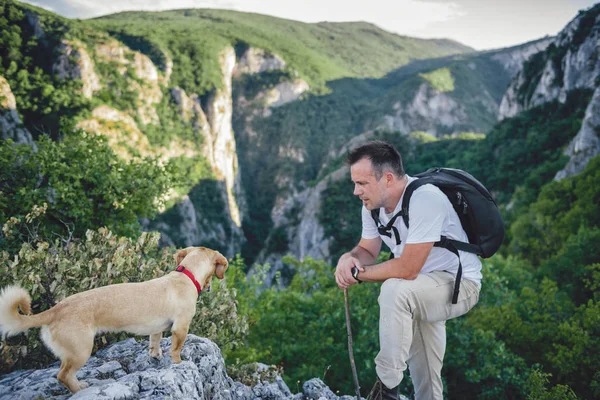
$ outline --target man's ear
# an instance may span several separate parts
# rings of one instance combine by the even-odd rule
[[[197,248],[193,247],[187,247],[187,248],[180,250],[175,256],[176,263],[179,267],[180,264],[187,255],[187,254]]]
[[[395,176],[390,172],[386,172],[385,175],[387,184],[391,184],[394,180]]]
[[[214,261],[216,267],[215,274],[219,280],[224,278],[224,274],[226,270],[228,267],[228,260],[220,253],[216,251],[215,250]]]

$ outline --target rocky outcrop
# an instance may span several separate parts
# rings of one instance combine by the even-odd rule
[[[426,83],[422,83],[409,102],[396,101],[393,106],[395,114],[384,116],[384,120],[379,129],[387,129],[407,134],[414,131],[424,131],[434,136],[438,136],[465,130],[465,127],[473,124],[468,115],[466,105],[459,102],[449,93],[438,91]],[[489,94],[485,91],[468,101],[484,106],[487,113],[494,116],[497,111],[497,104]],[[471,130],[480,131],[483,127],[472,127]]]
[[[33,28],[34,34],[37,39],[42,39],[45,35],[45,33],[42,27],[39,19],[39,15],[36,13],[28,10],[24,13],[27,19],[28,24]]]
[[[81,121],[77,124],[77,127],[89,132],[107,137],[110,147],[123,158],[128,159],[149,156],[153,154],[147,138],[139,129],[132,117],[125,113],[108,106],[104,105],[95,108],[92,113],[92,118]]]
[[[4,77],[0,76],[0,139],[11,139],[16,143],[23,143],[31,145],[35,147],[32,136],[28,130],[24,128],[23,124],[17,112],[16,105],[16,100],[12,92],[9,84]]]
[[[143,124],[151,124],[156,125],[160,123],[155,107],[162,99],[162,91],[159,84],[160,83],[159,74],[157,68],[147,56],[139,52],[132,50],[113,39],[105,39],[99,41],[94,50],[97,58],[100,62],[112,64],[121,75],[125,75],[130,68],[140,81],[132,79],[128,79],[129,89],[138,92],[137,107],[135,113]]]
[[[490,58],[502,64],[506,71],[510,74],[511,78],[515,76],[522,68],[524,63],[532,57],[530,56],[545,50],[554,40],[554,38],[545,38],[521,46],[513,47],[508,49],[495,52]]]
[[[245,242],[243,231],[228,217],[229,213],[227,198],[226,185],[224,181],[203,180],[199,182],[188,194],[178,198],[176,204],[164,213],[160,215],[152,222],[145,222],[145,226],[150,230],[161,232],[160,245],[181,247],[194,246],[200,244],[208,247],[217,248],[227,257],[231,258],[240,252],[241,245]]]
[[[275,54],[268,54],[265,50],[253,47],[249,47],[243,54],[238,61],[233,71],[233,76],[238,77],[244,74],[256,74],[268,71],[282,69],[286,67],[286,63],[282,58]]]
[[[148,353],[148,341],[137,342],[132,338],[110,346],[91,357],[77,375],[79,379],[87,382],[90,386],[72,396],[56,378],[59,368],[58,363],[47,369],[17,371],[0,378],[0,399],[22,400],[47,399],[64,400],[68,398],[78,400],[181,399],[250,400],[263,399],[276,400],[280,399],[297,400],[305,399],[352,400],[351,396],[337,396],[322,382],[316,378],[304,383],[302,392],[294,395],[281,377],[277,376],[273,382],[261,381],[251,387],[235,381],[227,375],[225,364],[218,346],[210,340],[189,334],[181,352],[183,361],[179,364],[173,364],[169,355],[171,338],[163,339],[160,344],[164,355],[161,359],[151,358]]]
[[[600,88],[596,89],[590,102],[586,110],[585,116],[580,130],[568,147],[564,154],[571,157],[565,168],[557,173],[554,180],[560,180],[578,174],[583,171],[591,159],[600,154]]]
[[[267,107],[279,107],[283,105],[299,99],[301,95],[309,90],[309,87],[308,83],[301,79],[296,79],[292,81],[281,82],[273,88],[268,90],[260,95],[258,100],[264,99],[264,105]]]
[[[222,88],[217,90],[209,98],[207,109],[207,118],[212,134],[207,140],[207,144],[212,150],[211,162],[220,177],[225,180],[231,218],[237,226],[241,226],[241,217],[234,190],[238,177],[238,164],[234,134],[232,126],[232,75],[236,62],[235,51],[231,46],[221,52],[219,60],[222,71]]]
[[[322,194],[331,182],[335,182],[348,177],[349,168],[345,166],[329,174],[314,187],[309,187],[299,192],[295,192],[285,197],[279,196],[271,213],[271,218],[274,224],[274,229],[284,227],[288,243],[288,248],[285,254],[275,253],[268,254],[264,250],[257,258],[257,264],[268,264],[272,267],[267,271],[264,281],[265,286],[271,286],[277,273],[286,267],[281,260],[283,255],[290,254],[301,261],[308,257],[331,263],[330,243],[332,238],[327,237],[318,217],[321,211],[322,199]],[[252,268],[250,274],[256,271]]]
[[[526,70],[521,70],[513,80],[501,102],[499,113],[499,120],[511,117],[522,111],[553,100],[564,102],[569,91],[579,88],[595,89],[597,78],[600,74],[600,16],[596,6],[592,10],[580,14],[567,25],[556,37],[543,54],[535,57],[541,57],[542,67],[537,75],[525,76]],[[582,38],[582,32],[589,29],[589,34]],[[534,88],[529,94],[526,89],[527,85]],[[594,26],[584,26],[590,23]],[[538,81],[531,82],[532,78]]]
[[[568,147],[565,154],[571,157],[566,167],[555,176],[557,180],[579,173],[583,170],[591,158],[599,154],[598,131],[600,127],[597,115],[600,111],[597,84],[600,77],[600,6],[596,6],[587,11],[581,13],[568,24],[557,36],[545,52],[537,55],[542,65],[538,71],[529,69],[529,76],[525,77],[526,69],[519,72],[512,82],[502,100],[499,115],[500,119],[511,117],[520,112],[550,101],[565,102],[569,91],[582,88],[595,89],[593,97],[587,108],[585,119],[579,132]],[[529,94],[528,87],[534,87]]]
[[[58,76],[61,79],[78,79],[82,81],[82,94],[87,98],[92,98],[93,93],[101,89],[100,80],[94,70],[94,64],[89,55],[83,43],[75,40],[63,40],[58,48],[59,55],[52,68],[53,74]]]

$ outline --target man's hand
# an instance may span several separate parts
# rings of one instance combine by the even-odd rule
[[[348,287],[358,283],[358,282],[352,275],[351,271],[353,267],[356,267],[360,272],[364,272],[364,269],[360,260],[349,253],[344,253],[340,258],[336,267],[335,276],[337,285],[341,289],[345,289]]]

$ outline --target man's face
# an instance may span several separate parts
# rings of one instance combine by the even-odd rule
[[[371,160],[364,158],[352,165],[350,169],[351,173],[351,178],[354,184],[354,195],[358,196],[362,201],[364,206],[369,210],[371,210],[383,207],[385,202],[385,184],[384,179],[377,180],[375,176]]]

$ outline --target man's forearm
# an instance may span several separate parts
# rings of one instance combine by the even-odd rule
[[[411,280],[416,278],[421,270],[430,251],[433,246],[432,242],[428,243],[412,244],[407,244],[400,257],[389,260],[379,264],[370,263],[363,266],[364,272],[359,273],[358,278],[363,281],[378,282],[382,282],[390,278],[398,278]]]
[[[348,254],[353,257],[357,258],[361,263],[363,265],[370,265],[375,263],[376,262],[376,258],[377,256],[372,254],[364,248],[360,246],[356,246],[355,248],[351,250]]]
[[[408,269],[404,268],[400,259],[393,259],[377,264],[372,264],[363,266],[364,272],[359,273],[359,278],[361,281],[372,282],[382,282],[390,278],[415,279],[416,274]]]

